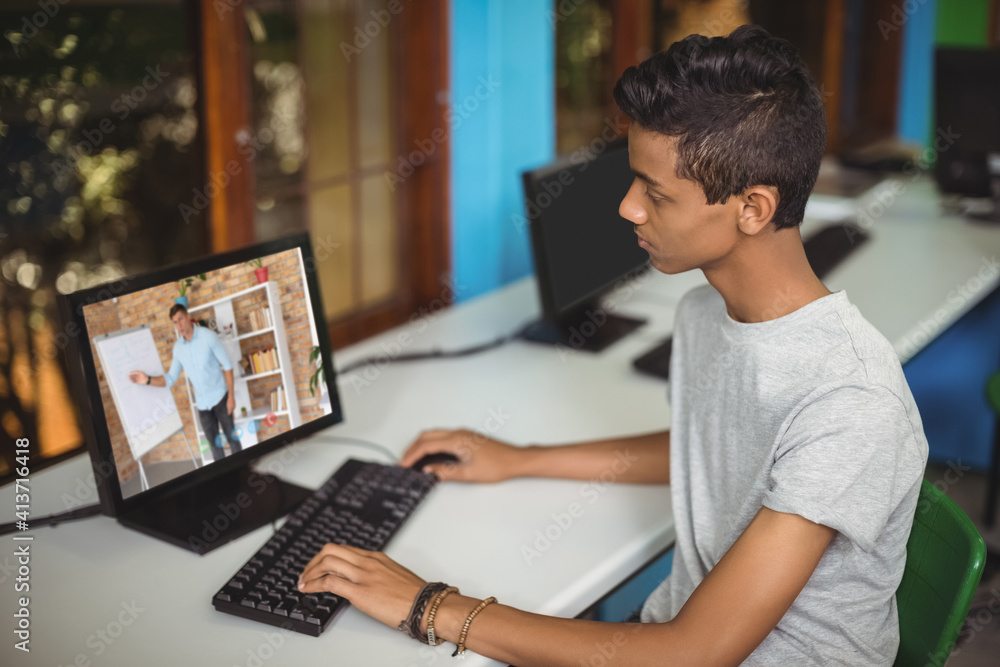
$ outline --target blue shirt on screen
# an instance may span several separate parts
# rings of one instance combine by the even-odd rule
[[[223,345],[214,332],[196,325],[190,341],[181,336],[174,344],[171,366],[165,377],[166,387],[170,388],[177,380],[182,370],[186,373],[194,391],[196,407],[202,411],[209,410],[221,401],[228,389],[223,372],[232,370],[232,363]]]

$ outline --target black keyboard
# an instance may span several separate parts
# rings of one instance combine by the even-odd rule
[[[862,245],[870,239],[869,234],[856,225],[846,222],[842,224],[828,225],[822,228],[805,240],[803,244],[806,256],[815,274],[822,280],[828,273]]]
[[[335,615],[350,603],[331,593],[301,594],[297,588],[298,577],[307,563],[327,543],[345,544],[371,550],[380,550],[437,481],[433,475],[395,466],[389,466],[350,459],[332,475],[328,481],[292,513],[285,523],[257,553],[212,597],[216,610],[318,637],[329,626]]]

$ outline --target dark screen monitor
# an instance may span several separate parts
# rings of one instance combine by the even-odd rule
[[[536,342],[567,345],[580,349],[598,351],[642,324],[642,320],[622,317],[601,310],[599,298],[620,283],[646,269],[649,255],[638,245],[633,225],[619,215],[619,207],[634,178],[629,166],[627,140],[612,142],[600,155],[588,160],[567,160],[523,173],[526,216],[530,226],[534,263],[543,317],[526,330],[525,337]]]
[[[972,197],[993,197],[995,202],[1000,200],[1000,49],[941,48],[936,51],[935,64],[935,96],[936,126],[941,130],[935,138],[941,138],[940,145],[934,145],[937,154],[934,170],[935,178],[943,192]]]
[[[199,553],[206,552],[283,515],[312,492],[280,480],[267,470],[255,471],[250,465],[263,455],[343,419],[332,370],[332,358],[309,236],[302,234],[114,281],[62,297],[60,305],[69,342],[67,355],[103,512],[118,519],[122,524]]]

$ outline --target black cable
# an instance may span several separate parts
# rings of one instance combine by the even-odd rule
[[[61,523],[85,518],[99,514],[101,509],[99,504],[93,504],[77,508],[63,512],[38,518],[33,518],[29,523],[32,529],[41,525],[46,525],[50,527],[54,527]],[[18,524],[22,522],[11,522],[13,523],[0,524],[0,536],[18,531]]]
[[[364,358],[337,370],[337,375],[343,375],[360,367],[371,364],[376,365],[382,362],[393,363],[403,361],[412,361],[443,358],[455,358],[467,356],[498,347],[517,339],[525,332],[532,323],[528,323],[518,329],[513,333],[500,336],[492,341],[456,350],[443,350],[435,348],[429,351],[403,354],[393,357],[385,354]]]
[[[400,457],[386,447],[369,441],[348,436],[330,435],[326,435],[319,433],[310,436],[310,440],[338,440],[364,447],[377,451],[387,456],[392,463],[397,463]]]

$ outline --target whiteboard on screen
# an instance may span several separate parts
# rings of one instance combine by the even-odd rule
[[[152,377],[165,375],[151,330],[147,324],[135,327],[95,337],[93,341],[134,458],[138,459],[182,428],[181,418],[169,388],[133,383],[129,378],[129,372],[139,370]]]

